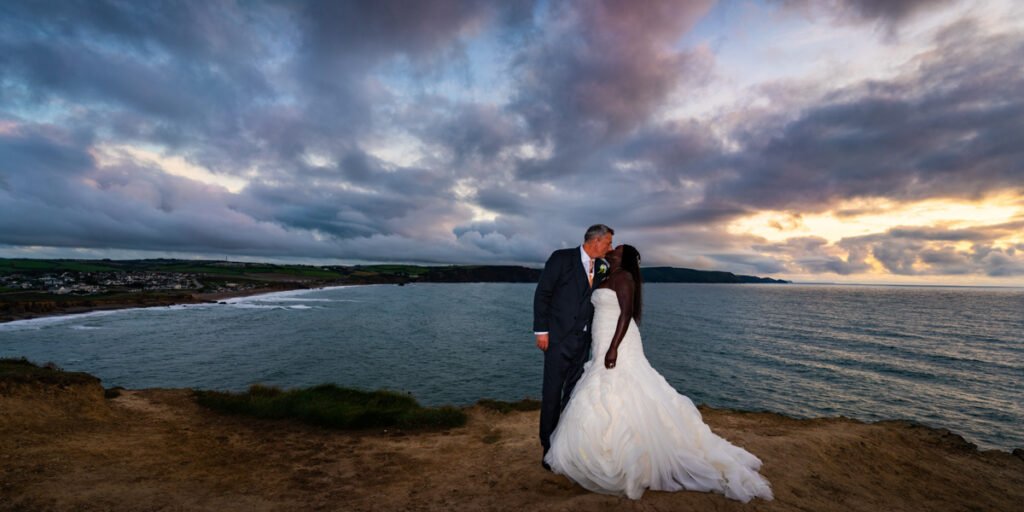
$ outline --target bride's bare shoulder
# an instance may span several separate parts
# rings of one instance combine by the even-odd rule
[[[621,282],[633,282],[634,279],[631,273],[627,271],[617,271],[611,273],[605,281],[610,283]]]
[[[601,284],[598,288],[603,288],[615,290],[622,287],[634,285],[634,277],[628,272],[612,272]]]

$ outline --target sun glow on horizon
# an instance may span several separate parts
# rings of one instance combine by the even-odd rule
[[[894,228],[923,228],[940,227],[944,229],[965,229],[974,227],[994,225],[1024,219],[1024,196],[1012,193],[1005,193],[975,201],[957,199],[933,199],[904,203],[881,199],[843,201],[827,211],[816,213],[805,213],[781,211],[764,211],[732,221],[727,227],[728,232],[739,235],[753,235],[771,242],[781,242],[791,238],[814,236],[822,238],[832,244],[846,238],[882,233]],[[999,242],[1019,243],[1024,241],[1024,236],[1016,234]]]

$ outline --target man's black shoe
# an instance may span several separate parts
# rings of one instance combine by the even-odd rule
[[[550,472],[552,470],[549,464],[542,460],[542,467],[546,470]]]

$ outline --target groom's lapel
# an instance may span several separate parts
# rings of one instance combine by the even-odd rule
[[[593,284],[593,288],[596,288],[602,282],[607,275],[604,273],[599,273],[598,270],[607,265],[604,259],[595,259],[595,272]]]
[[[575,275],[577,280],[577,284],[581,297],[585,297],[588,291],[589,286],[586,269],[583,264],[577,252],[577,256],[575,260]]]

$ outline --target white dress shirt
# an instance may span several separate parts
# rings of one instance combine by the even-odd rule
[[[580,247],[581,259],[584,269],[588,272],[588,278],[592,278],[594,269],[592,268],[591,263],[592,258],[587,254],[582,245],[578,247]]]

